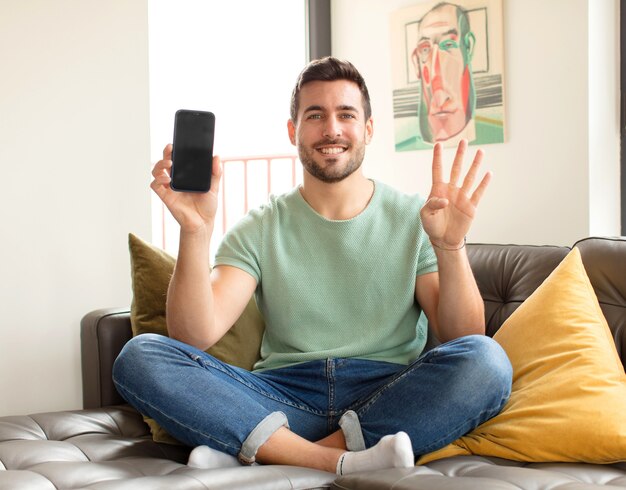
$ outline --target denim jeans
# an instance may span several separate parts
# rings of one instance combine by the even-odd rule
[[[113,373],[114,382],[121,395],[140,412],[153,418],[169,433],[182,442],[191,446],[205,445],[238,457],[244,463],[252,463],[259,447],[282,425],[310,441],[319,440],[342,428],[349,449],[358,450],[373,446],[385,435],[403,431],[409,434],[416,457],[444,446],[499,413],[510,396],[512,371],[508,358],[500,346],[490,338],[477,335],[462,337],[432,349],[407,366],[387,362],[355,359],[331,359],[307,362],[287,367],[252,373],[224,363],[202,351],[172,339],[152,334],[143,334],[127,343],[115,363]]]

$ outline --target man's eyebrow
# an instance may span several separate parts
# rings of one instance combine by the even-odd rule
[[[356,107],[349,105],[340,105],[335,109],[342,111],[351,111],[358,112],[358,109]],[[306,112],[315,111],[322,111],[326,110],[321,106],[317,105],[312,105],[307,107],[304,111],[306,114]]]
[[[323,109],[321,106],[317,105],[311,105],[304,110],[304,112],[315,111],[322,111]]]

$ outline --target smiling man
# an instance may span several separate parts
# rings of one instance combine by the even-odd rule
[[[475,139],[475,125],[473,120],[475,108],[475,92],[472,74],[471,63],[475,40],[470,28],[468,15],[461,7],[448,3],[440,3],[427,12],[419,22],[417,45],[412,55],[417,77],[421,80],[421,95],[419,109],[419,126],[423,140],[432,143],[464,138],[471,140]]]
[[[364,176],[361,164],[374,130],[368,91],[361,75],[351,64],[331,57],[310,63],[300,75],[292,95],[288,137],[297,147],[304,169],[303,185],[252,211],[227,233],[217,252],[212,270],[209,265],[209,242],[215,222],[221,169],[217,156],[209,193],[176,193],[170,188],[171,146],[166,146],[163,159],[154,166],[152,187],[181,225],[179,255],[166,299],[169,338],[149,334],[136,337],[125,346],[114,366],[114,380],[120,393],[141,412],[152,417],[174,437],[193,447],[189,465],[210,468],[216,458],[209,448],[235,456],[242,463],[299,465],[344,474],[352,472],[413,465],[415,457],[442,447],[498,413],[510,395],[511,367],[503,350],[485,334],[483,304],[469,266],[464,239],[490,177],[489,173],[475,186],[483,152],[479,151],[461,184],[460,179],[466,142],[460,143],[448,183],[443,180],[440,144],[434,149],[432,190],[428,201],[403,194]],[[223,337],[254,295],[266,322],[260,358],[251,372],[225,364],[203,351]],[[421,311],[426,312],[432,331],[444,344],[424,353],[427,331],[417,322]]]

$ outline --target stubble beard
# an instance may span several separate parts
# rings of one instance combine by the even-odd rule
[[[344,141],[327,141],[308,147],[301,143],[298,146],[298,150],[299,158],[305,170],[319,180],[325,183],[336,183],[342,181],[348,177],[361,167],[364,158],[365,150],[365,145],[361,143],[355,146]],[[341,144],[347,146],[347,151],[353,150],[353,154],[343,167],[337,168],[336,164],[338,159],[330,155],[326,157],[314,149],[320,144]],[[322,157],[327,165],[323,167],[315,160],[315,156]]]

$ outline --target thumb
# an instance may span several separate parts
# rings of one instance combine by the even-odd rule
[[[445,198],[432,197],[427,200],[427,201],[423,207],[432,212],[443,209],[449,204],[449,200]]]

